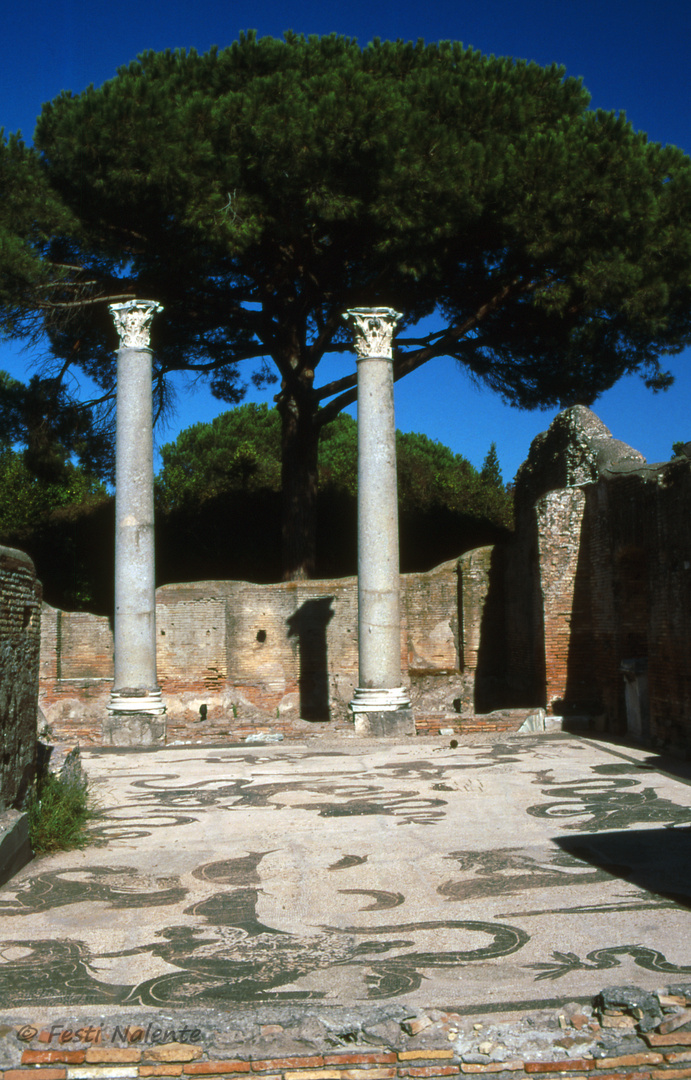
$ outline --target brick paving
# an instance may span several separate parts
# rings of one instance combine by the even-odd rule
[[[547,1079],[595,1072],[603,1080],[610,1076],[619,1080],[686,1080],[691,1070],[673,1068],[677,1056],[672,1053],[609,1054],[605,1057],[558,1058],[547,1061],[514,1059],[478,1065],[461,1061],[454,1049],[433,1049],[343,1053],[269,1059],[210,1057],[204,1044],[174,1043],[141,1047],[102,1047],[98,1045],[77,1051],[22,1051],[20,1067],[5,1070],[3,1080],[21,1080],[30,1076],[43,1080],[78,1080],[101,1077],[112,1080],[117,1077],[174,1077],[211,1076],[237,1079],[238,1074],[261,1074],[262,1080],[269,1080],[268,1074],[281,1080],[397,1080],[409,1077],[440,1077],[477,1074],[500,1078],[508,1072],[514,1077],[539,1075]]]

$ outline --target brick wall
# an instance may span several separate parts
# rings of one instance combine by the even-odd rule
[[[566,698],[568,681],[573,692],[576,683],[575,666],[580,664],[583,648],[588,654],[589,613],[581,591],[576,588],[582,544],[582,530],[586,498],[582,488],[568,488],[547,494],[538,500],[535,507],[538,547],[540,612],[543,629],[544,669],[544,702],[551,710]]]
[[[40,681],[60,680],[64,681],[96,679],[113,679],[113,641],[109,618],[82,612],[64,612],[44,604],[42,614],[40,666]]]
[[[638,468],[645,464],[642,454],[618,440],[590,409],[577,405],[558,414],[548,430],[535,438],[515,480],[516,534],[506,554],[507,681],[509,702],[518,705],[541,705],[559,713],[591,709],[599,694],[593,690],[592,612],[589,527],[585,520],[587,499],[604,473]]]
[[[436,722],[445,715],[543,706],[560,716],[586,713],[615,733],[627,730],[623,661],[634,661],[648,673],[635,677],[649,736],[662,745],[687,746],[691,738],[691,463],[686,459],[649,467],[638,452],[615,439],[591,411],[579,406],[564,411],[535,442],[516,479],[516,534],[509,545],[477,549],[426,574],[401,576],[401,664],[415,710]],[[353,578],[259,586],[241,582],[202,582],[165,586],[157,592],[158,676],[168,708],[168,726],[173,738],[184,734],[206,704],[210,731],[242,737],[260,724],[288,734],[304,734],[306,723],[345,730],[349,723],[348,705],[357,681],[357,581]],[[41,661],[41,704],[50,722],[66,735],[93,742],[112,686],[112,635],[107,619],[45,610]]]
[[[635,661],[643,676],[644,710],[650,709],[641,734],[666,747],[689,747],[691,735],[691,461],[684,459],[648,466],[640,454],[616,440],[589,410],[577,407],[559,415],[548,432],[539,436],[517,478],[517,532],[506,556],[507,677],[511,705],[539,704],[560,715],[587,714],[616,734],[628,731],[623,662]],[[545,489],[557,480],[563,485],[555,490]]]
[[[291,722],[299,720],[338,727],[351,723],[347,707],[357,683],[357,578],[340,579],[260,585],[239,582],[202,582],[168,585],[157,590],[157,671],[166,705],[169,733],[198,719],[200,706],[206,704],[210,726],[218,722],[225,732],[241,736],[261,722],[287,734],[299,730]],[[41,706],[55,733],[87,743],[98,741],[98,723],[104,714],[112,683],[112,634],[107,618],[45,609],[41,669]],[[458,578],[455,560],[424,574],[401,575],[401,665],[415,705],[436,712],[451,712],[463,686],[458,635]]]
[[[36,727],[39,663],[41,600],[41,586],[37,581],[33,563],[27,555],[13,549],[0,547],[0,737],[3,743],[0,758],[0,811],[19,802],[33,776],[36,750]]]
[[[590,540],[588,563],[593,611],[592,630],[595,665],[594,678],[610,728],[622,731],[627,727],[621,662],[629,660],[647,661],[651,738],[660,745],[689,746],[691,734],[691,462],[684,459],[599,483],[587,492],[586,527]]]
[[[498,545],[476,549],[461,556],[458,563],[459,583],[459,596],[460,648],[464,679],[461,709],[463,713],[490,712],[512,704],[507,687],[506,585],[506,550]]]
[[[507,700],[523,705],[545,705],[545,671],[544,628],[539,569],[539,538],[537,517],[534,505],[520,508],[516,516],[516,532],[504,555],[504,567],[506,658],[505,678]]]

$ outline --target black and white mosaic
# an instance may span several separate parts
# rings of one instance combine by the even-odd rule
[[[18,1007],[126,1004],[162,1006],[317,1000],[330,1002],[400,998],[423,1004],[481,999],[489,983],[502,985],[506,1000],[535,999],[537,984],[555,983],[568,994],[600,988],[601,972],[617,967],[617,981],[654,986],[665,976],[691,973],[691,875],[686,854],[691,828],[691,786],[645,764],[639,752],[626,759],[584,740],[531,739],[423,752],[416,746],[299,752],[163,751],[155,755],[87,756],[87,767],[103,811],[92,829],[101,846],[36,861],[0,891],[0,996]]]

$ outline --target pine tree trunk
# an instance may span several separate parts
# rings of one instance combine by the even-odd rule
[[[282,419],[282,556],[284,580],[308,579],[314,576],[316,567],[316,504],[318,489],[318,454],[319,430],[314,420],[310,394],[286,397],[278,403]]]

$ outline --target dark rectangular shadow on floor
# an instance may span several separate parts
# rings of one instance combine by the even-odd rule
[[[650,893],[670,900],[691,910],[691,826],[680,826],[675,828],[633,829],[624,831],[554,838],[554,842],[571,856],[601,869],[613,877],[618,878]]]

